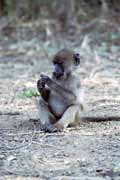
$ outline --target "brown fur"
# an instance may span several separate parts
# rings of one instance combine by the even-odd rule
[[[53,62],[55,66],[55,70],[53,74],[52,78],[49,77],[45,75],[41,75],[41,78],[38,80],[37,85],[38,90],[40,93],[42,98],[40,99],[38,104],[40,115],[40,119],[42,126],[45,131],[50,131],[50,132],[58,130],[62,130],[62,129],[67,127],[71,124],[76,124],[78,118],[80,121],[80,115],[79,117],[80,110],[83,110],[83,103],[80,98],[81,86],[79,77],[72,74],[76,68],[76,66],[78,66],[80,61],[79,54],[75,54],[73,50],[65,49],[64,49],[60,51],[54,56]]]

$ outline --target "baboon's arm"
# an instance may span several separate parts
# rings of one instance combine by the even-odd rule
[[[71,91],[61,86],[55,82],[51,79],[49,79],[46,83],[50,89],[54,91],[59,93],[60,95],[66,99],[71,102],[73,102],[77,99],[76,98],[75,94]]]
[[[37,88],[43,99],[44,99],[47,103],[49,98],[50,93],[50,89],[44,86],[46,85],[42,84],[44,83],[40,81],[42,80],[38,80],[37,83]]]

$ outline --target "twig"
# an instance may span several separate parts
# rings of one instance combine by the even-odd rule
[[[35,134],[33,135],[42,133],[44,136],[44,132],[42,131],[33,131],[35,132],[31,131],[29,132],[25,132],[17,134],[13,133],[9,133],[6,135],[13,136],[17,136],[15,135],[19,136],[24,135],[29,135],[34,133]]]
[[[109,116],[107,117],[108,116],[104,117],[99,116],[101,117],[97,116],[99,117],[84,117],[82,118],[84,122],[101,122],[114,121],[120,121],[120,117],[118,116],[119,117],[115,116]]]
[[[32,143],[39,144],[41,146],[46,147],[50,147],[60,150],[62,149],[57,147],[56,146],[44,143],[44,144],[38,141],[32,141]]]
[[[20,112],[19,111],[13,112],[2,112],[1,110],[0,115],[9,115],[13,116],[16,115],[20,115]]]

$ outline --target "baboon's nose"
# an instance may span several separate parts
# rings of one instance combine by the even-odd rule
[[[57,64],[55,64],[55,69],[53,73],[54,77],[59,78],[61,76],[63,76],[64,72],[61,66]]]
[[[62,72],[57,73],[59,72],[53,72],[54,77],[58,78],[64,75],[64,73]]]

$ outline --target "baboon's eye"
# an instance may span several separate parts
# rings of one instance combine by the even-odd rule
[[[75,54],[74,55],[75,65],[79,65],[80,63],[80,55],[81,54],[77,53]]]

